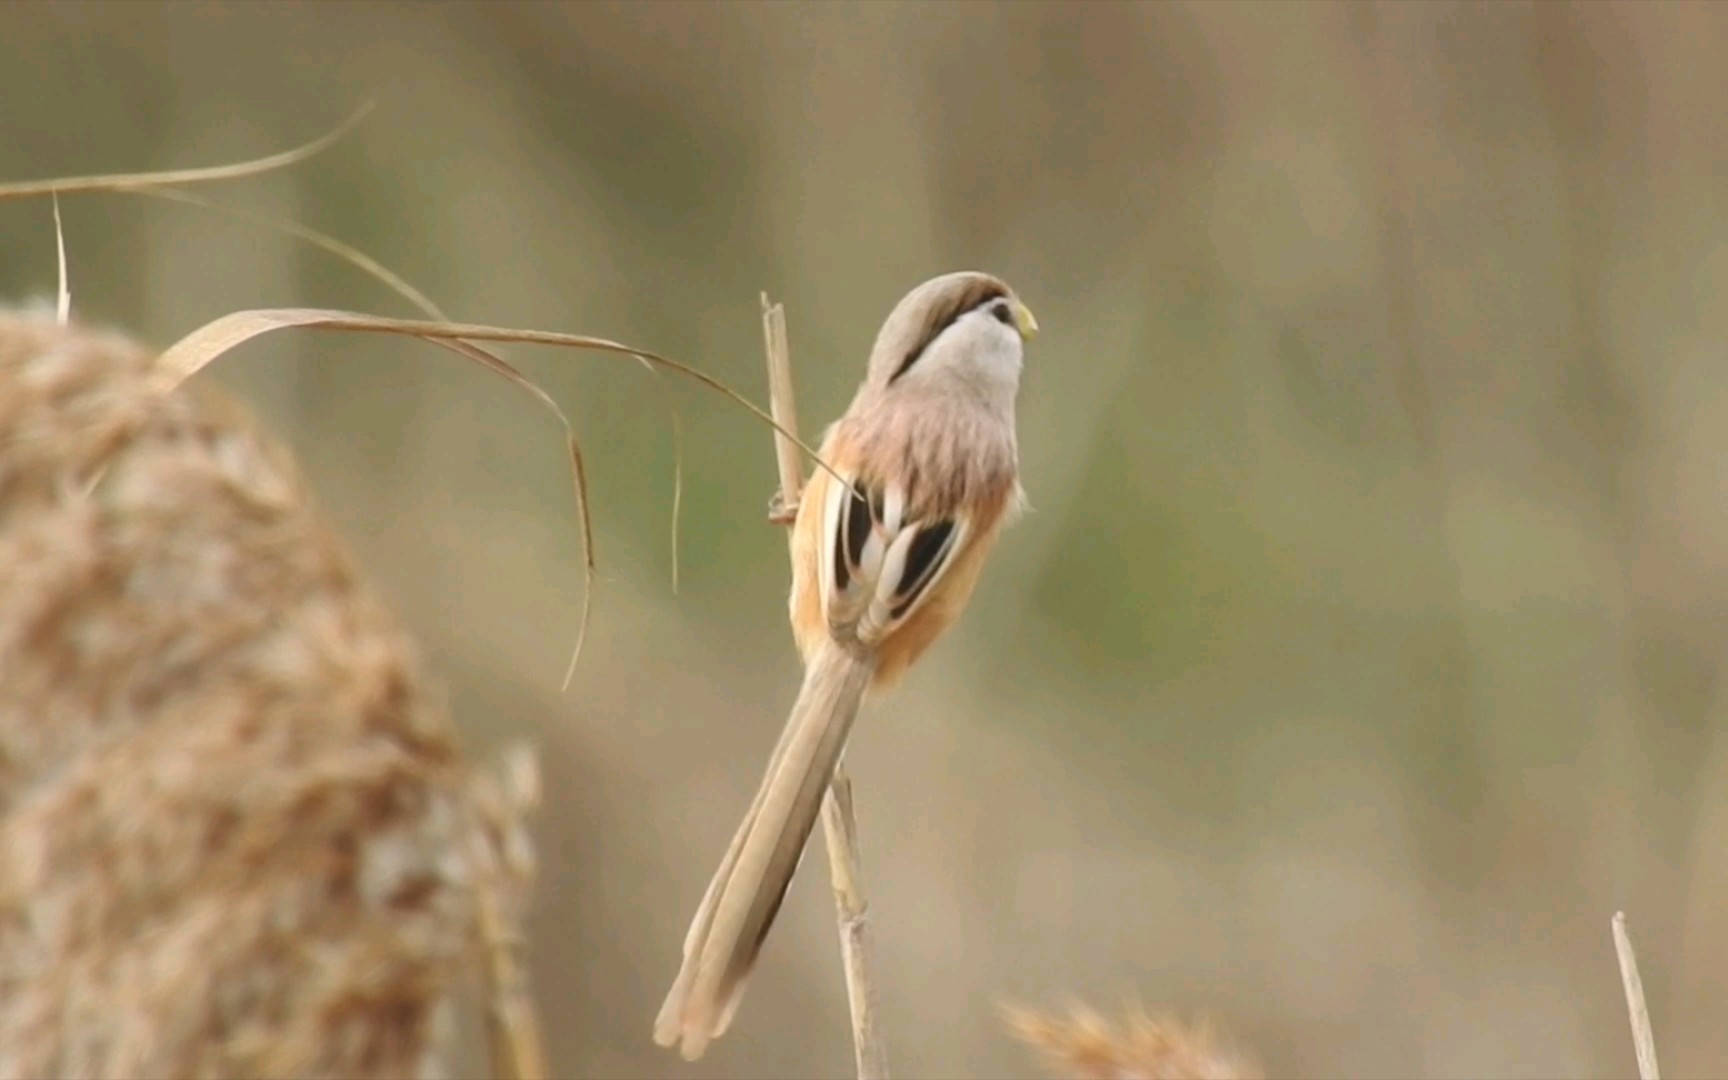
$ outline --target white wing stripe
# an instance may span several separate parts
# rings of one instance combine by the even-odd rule
[[[891,535],[899,533],[902,528],[905,502],[905,491],[901,485],[896,484],[887,488],[885,493],[882,520],[882,527]]]
[[[892,611],[909,549],[918,534],[917,528],[909,528],[900,532],[888,547],[881,576],[874,581],[873,594],[860,620],[857,636],[861,642],[875,643],[885,636],[892,621]]]

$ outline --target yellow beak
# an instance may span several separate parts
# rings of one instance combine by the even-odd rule
[[[1029,308],[1023,303],[1018,303],[1016,307],[1016,320],[1018,329],[1024,339],[1030,339],[1037,335],[1039,328],[1037,320]]]

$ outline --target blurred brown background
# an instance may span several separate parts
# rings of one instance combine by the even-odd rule
[[[1046,327],[1030,353],[1021,431],[1031,514],[1002,544],[972,613],[899,692],[870,709],[852,749],[892,1056],[904,1076],[1032,1075],[1035,1067],[999,1030],[997,1001],[1122,1003],[1216,1013],[1281,1076],[1611,1076],[1633,1071],[1608,916],[1628,910],[1669,1074],[1728,1071],[1728,749],[1719,736],[1728,612],[1728,187],[1728,8],[1707,4],[378,4],[16,3],[0,8],[0,180],[196,165],[260,155],[311,138],[371,97],[380,107],[353,136],[311,164],[204,194],[329,231],[379,257],[464,320],[602,334],[686,359],[763,401],[757,291],[786,301],[809,433],[845,405],[878,322],[906,288],[948,268],[985,267],[1015,283]],[[437,661],[475,752],[524,733],[544,740],[549,796],[532,956],[554,1064],[564,1076],[841,1076],[851,1068],[844,999],[820,855],[805,866],[733,1033],[689,1068],[647,1039],[690,912],[757,778],[799,677],[784,623],[784,539],[762,519],[775,471],[767,433],[731,404],[615,359],[513,350],[574,416],[588,450],[602,576],[589,648],[570,694],[557,693],[582,596],[578,536],[556,429],[519,392],[442,352],[398,341],[299,336],[252,344],[215,371],[294,445],[330,513]],[[315,304],[410,315],[402,301],[318,250],[188,207],[106,194],[64,200],[75,311],[162,343],[237,307]],[[0,296],[51,293],[54,232],[45,201],[0,205]],[[671,405],[684,417],[681,590],[670,589]]]

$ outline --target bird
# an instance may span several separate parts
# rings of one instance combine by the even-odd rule
[[[823,433],[816,468],[801,494],[791,533],[790,622],[806,675],[758,790],[693,918],[683,945],[682,963],[655,1022],[655,1041],[694,1061],[730,1026],[752,969],[799,863],[864,697],[894,683],[961,614],[1000,531],[1025,505],[1019,474],[1016,409],[1026,344],[1037,332],[1038,322],[1013,290],[996,276],[967,270],[934,277],[913,289],[894,307],[878,333],[860,386],[845,413]]]

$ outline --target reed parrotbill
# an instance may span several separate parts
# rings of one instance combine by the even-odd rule
[[[806,670],[803,685],[753,801],[700,904],[684,943],[682,964],[656,1021],[655,1039],[694,1060],[730,1025],[745,983],[800,859],[865,692],[889,685],[957,618],[972,593],[985,559],[1004,523],[1020,505],[1015,411],[1025,343],[1038,328],[1032,314],[1005,283],[985,273],[963,272],[936,277],[912,290],[889,314],[871,353],[864,380],[847,411],[825,434],[818,454],[834,471],[817,468],[803,491],[791,536],[791,624]]]

